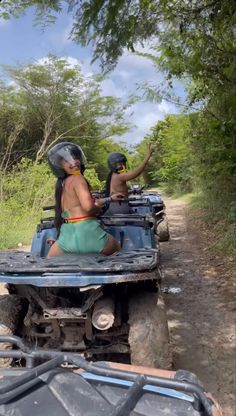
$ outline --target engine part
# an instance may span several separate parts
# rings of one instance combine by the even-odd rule
[[[103,297],[97,301],[96,302],[94,306],[94,308],[92,316],[92,323],[94,327],[100,330],[106,330],[112,327],[113,324],[115,319],[114,311],[115,307],[114,301],[112,298],[108,297]]]

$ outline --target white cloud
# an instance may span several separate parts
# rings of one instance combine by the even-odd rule
[[[131,53],[127,53],[121,57],[119,61],[117,66],[112,74],[112,77],[119,77],[124,80],[133,79],[131,80],[136,81],[144,76],[148,79],[155,77],[157,72],[154,67],[152,61],[146,58]]]
[[[141,43],[136,44],[135,46],[135,50],[138,52],[152,54],[154,54],[153,47],[153,42],[148,41],[146,42],[142,45]]]
[[[125,101],[130,94],[137,94],[137,85],[141,85],[143,82],[151,80],[153,84],[160,84],[164,78],[163,74],[155,68],[151,60],[134,54],[126,52],[119,60],[118,64],[114,70],[102,83],[102,93],[105,95],[112,95],[120,98]],[[119,137],[118,140],[125,140],[125,142],[131,145],[136,144],[143,139],[145,135],[149,133],[151,128],[160,120],[164,118],[167,113],[177,113],[176,106],[162,99],[161,103],[154,103],[139,101],[126,110],[125,114],[126,118],[134,127],[127,133],[123,136]],[[92,68],[97,70],[96,64],[91,66],[88,59],[83,62],[82,68],[84,69],[85,73],[91,71]],[[141,51],[148,53],[151,52],[150,45],[145,45]]]
[[[74,67],[79,65],[80,67],[81,65],[81,63],[78,59],[71,56],[65,56],[61,58],[67,60],[68,64],[70,65],[68,66]]]
[[[114,96],[118,98],[124,98],[127,92],[124,88],[119,87],[111,78],[106,78],[102,83],[102,94],[105,95],[109,95]]]
[[[178,113],[178,108],[174,105],[163,100],[161,103],[156,103],[144,102],[140,101],[135,104],[129,109],[127,111],[127,119],[134,125],[133,129],[129,132],[125,134],[124,138],[121,138],[131,145],[134,145],[141,141],[151,130],[159,120],[161,120],[168,114]]]
[[[36,62],[37,65],[42,65],[42,66],[47,64],[49,61],[48,57],[41,57],[43,58],[39,58]]]
[[[165,100],[162,100],[160,104],[158,104],[158,109],[161,113],[165,114],[176,113],[176,106],[174,104],[170,103]]]
[[[71,56],[61,56],[60,59],[64,59],[68,62],[69,66],[74,67],[78,65],[82,66],[81,65],[80,61],[78,59]],[[49,57],[47,56],[45,57],[40,58],[35,62],[39,65],[47,65],[45,64],[49,63]]]
[[[15,81],[13,80],[9,80],[11,81],[7,82],[7,85],[10,86],[17,88],[18,88],[18,87]]]
[[[129,132],[125,134],[125,139],[128,144],[132,145],[136,144],[141,141],[150,130],[159,120],[163,118],[163,114],[159,110],[157,104],[148,103],[142,102],[137,102],[130,110],[131,115],[127,114],[127,118],[135,127]]]

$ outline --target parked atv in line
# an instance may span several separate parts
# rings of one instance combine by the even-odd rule
[[[152,215],[137,213],[130,215],[103,216],[100,220],[104,228],[120,241],[122,251],[111,256],[97,254],[77,255],[64,255],[46,259],[51,240],[56,238],[56,230],[54,226],[54,216],[42,219],[33,238],[31,252],[0,252],[0,283],[6,283],[10,295],[0,296],[0,335],[17,335],[23,338],[27,344],[33,348],[38,347],[42,349],[81,353],[89,359],[94,360],[115,357],[116,361],[121,358],[130,360],[132,364],[164,368],[171,368],[171,359],[169,345],[168,328],[164,304],[160,290],[161,277],[158,245],[156,245]],[[0,365],[9,365],[12,359],[0,359]],[[5,343],[0,348],[8,349],[9,345]]]
[[[143,201],[147,200],[150,201],[151,211],[155,218],[155,225],[156,223],[155,230],[157,235],[160,242],[164,242],[169,241],[170,237],[168,222],[166,214],[166,208],[163,200],[161,196],[158,192],[145,190],[145,186],[142,186],[138,184],[134,184],[130,189],[130,198],[134,198],[138,200]],[[139,213],[139,210],[135,211]],[[146,211],[147,213],[147,208]],[[143,209],[142,212],[143,214]]]
[[[175,372],[108,362],[89,363],[77,354],[54,351],[31,350],[19,337],[0,337],[0,342],[14,343],[16,348],[9,351],[0,350],[0,361],[4,357],[21,359],[26,362],[26,368],[4,369],[0,367],[0,415],[5,416],[26,416],[30,415],[39,416],[45,415],[58,416],[123,416],[223,416],[220,407],[211,395],[207,394],[202,385],[194,374],[181,370]]]

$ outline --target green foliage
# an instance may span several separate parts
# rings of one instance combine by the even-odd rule
[[[18,210],[23,211],[27,208],[32,210],[33,212],[38,211],[38,208],[44,203],[49,204],[52,199],[54,184],[55,180],[47,164],[48,163],[34,164],[31,160],[23,158],[12,170],[8,172],[2,180],[3,193],[4,197],[3,200],[9,208],[13,207],[14,210],[16,201],[19,205]]]
[[[5,70],[17,88],[10,88],[2,82],[2,87],[0,91],[0,156],[5,160],[1,167],[8,169],[8,166],[17,162],[24,156],[37,162],[43,159],[51,145],[62,140],[76,142],[81,145],[91,161],[95,158],[100,141],[122,134],[129,128],[124,119],[124,112],[128,104],[122,104],[118,99],[111,96],[101,96],[101,77],[93,76],[89,78],[83,77],[80,66],[71,67],[65,59],[55,57],[50,55],[43,63],[17,67],[5,67]]]
[[[226,252],[230,254],[236,254],[236,224],[234,224],[227,228],[225,232],[224,233],[224,229],[222,233],[222,238],[218,239],[214,245],[214,247],[217,251],[222,252]]]
[[[98,177],[98,175],[94,168],[87,168],[84,175],[87,180],[88,181],[91,188],[91,190],[102,190],[104,187],[104,181],[100,181]]]
[[[104,55],[108,63],[112,63],[121,55],[124,48],[128,48],[132,50],[135,42],[140,40],[147,39],[155,32],[158,26],[159,16],[158,9],[159,5],[166,2],[163,0],[157,2],[139,0],[139,2],[132,0],[128,2],[124,0],[101,1],[93,0],[82,1],[68,0],[43,0],[25,0],[21,1],[17,0],[3,0],[0,5],[0,15],[4,18],[17,17],[21,15],[25,9],[32,6],[36,6],[36,21],[43,25],[54,21],[56,13],[61,11],[63,3],[68,4],[68,12],[73,14],[73,22],[72,36],[74,40],[85,45],[91,42],[96,44],[94,56],[95,59]]]
[[[28,159],[23,159],[20,163],[13,168],[11,172],[6,173],[4,177],[1,177],[1,184],[4,197],[0,202],[1,217],[0,222],[0,248],[14,247],[19,243],[29,243],[31,239],[41,215],[41,210],[43,206],[52,204],[54,197],[54,188],[55,180],[46,163],[35,165]]]
[[[168,72],[179,76],[189,72],[189,67],[195,67],[195,73],[207,78],[211,75],[213,80],[224,81],[232,77],[234,70],[232,48],[234,36],[233,28],[235,23],[235,0],[201,0],[195,1],[189,0],[183,1],[167,0],[107,0],[103,1],[91,0],[76,1],[72,0],[43,0],[2,0],[0,7],[0,14],[4,19],[13,16],[19,16],[27,7],[35,6],[37,19],[44,25],[48,22],[54,21],[56,14],[62,10],[63,3],[68,4],[68,12],[73,15],[73,22],[72,36],[74,40],[84,45],[90,43],[94,45],[94,59],[101,58],[104,64],[109,68],[114,65],[125,49],[134,50],[136,44],[152,38],[158,38],[158,44],[161,51],[161,59]],[[200,88],[205,88],[203,83]]]
[[[164,121],[161,121],[153,128],[151,133],[137,146],[135,160],[141,162],[143,159],[146,152],[147,143],[150,142],[154,148],[155,152],[150,161],[147,170],[144,175],[144,179],[146,183],[150,183],[155,182],[160,183],[165,183],[165,188],[167,192],[190,192],[193,186],[192,179],[192,158],[190,150],[190,121],[188,116],[180,115],[182,116],[167,116]]]
[[[25,9],[32,6],[36,6],[37,8],[36,16],[37,20],[44,19],[45,23],[43,24],[52,23],[55,21],[55,17],[54,13],[58,13],[62,10],[61,5],[61,1],[57,0],[42,0],[44,1],[38,0],[2,0],[0,7],[0,16],[4,19],[10,19],[11,16],[18,17],[22,15]]]
[[[176,194],[188,192],[194,192],[191,196],[191,204],[204,212],[205,221],[215,227],[219,226],[221,232],[217,233],[218,238],[214,243],[215,249],[228,251],[236,249],[236,171],[236,165],[235,152],[233,148],[230,134],[223,130],[221,122],[210,117],[208,113],[201,111],[197,113],[192,113],[188,115],[167,116],[164,121],[160,121],[152,130],[152,134],[146,137],[137,147],[136,160],[142,160],[147,141],[151,141],[157,149],[148,166],[148,175],[158,183],[164,183],[166,191]]]
[[[42,207],[54,204],[54,193],[56,180],[49,168],[47,163],[43,162],[39,164],[35,164],[29,159],[23,158],[12,170],[7,173],[1,179],[2,192],[4,197],[0,202],[0,209],[1,213],[0,224],[0,249],[14,247],[16,247],[18,243],[29,244],[36,229],[36,226],[43,214]],[[104,185],[98,178],[97,174],[94,168],[88,168],[85,172],[85,177],[89,182],[92,190],[98,190],[103,189]]]

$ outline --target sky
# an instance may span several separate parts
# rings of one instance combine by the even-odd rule
[[[69,39],[69,35],[72,25],[72,16],[67,14],[66,11],[61,12],[58,17],[55,24],[49,26],[43,31],[41,27],[34,24],[34,9],[30,7],[21,18],[5,21],[0,19],[0,65],[9,64],[7,65],[26,64],[36,62],[47,56],[48,54],[52,54],[69,59],[70,63],[81,63],[84,74],[89,74],[92,72],[99,72],[99,63],[91,64],[92,50],[88,47],[82,47]],[[125,53],[119,60],[118,64],[115,69],[111,72],[103,82],[102,87],[102,93],[105,95],[111,95],[122,98],[123,102],[127,100],[130,94],[137,94],[137,85],[150,80],[151,84],[160,85],[163,79],[163,75],[154,68],[150,60],[130,53]],[[154,103],[143,101],[138,101],[132,107],[127,110],[126,117],[133,127],[130,131],[123,136],[118,137],[120,140],[132,146],[140,142],[143,138],[158,121],[164,118],[166,114],[172,113],[176,113],[180,110],[176,106],[166,101],[162,101],[158,103]],[[178,81],[175,85],[175,93],[180,96],[184,96],[184,89]],[[145,51],[150,50],[148,43],[143,50]]]

